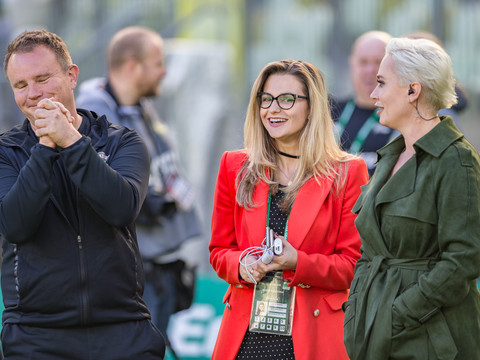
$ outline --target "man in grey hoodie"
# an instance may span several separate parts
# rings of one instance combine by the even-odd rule
[[[117,32],[110,41],[107,52],[108,77],[90,79],[80,85],[77,106],[87,108],[107,117],[110,122],[128,127],[136,130],[144,140],[149,150],[151,162],[151,169],[147,196],[136,222],[139,246],[143,258],[146,277],[146,287],[144,297],[152,314],[152,319],[165,336],[170,315],[189,306],[189,302],[182,304],[185,299],[178,294],[175,280],[186,263],[180,258],[179,250],[184,241],[198,235],[200,231],[200,223],[194,208],[194,194],[188,181],[182,176],[176,155],[167,139],[167,126],[161,120],[154,106],[154,98],[159,95],[159,86],[166,73],[163,50],[163,40],[159,34],[148,28],[132,25]]]

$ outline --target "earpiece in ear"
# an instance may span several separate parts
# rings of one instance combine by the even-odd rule
[[[414,94],[414,91],[411,85],[410,86],[410,87],[408,91],[408,95],[410,95]]]

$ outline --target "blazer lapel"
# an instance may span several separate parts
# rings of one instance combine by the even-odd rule
[[[312,177],[299,191],[294,202],[288,221],[288,240],[296,249],[299,249],[311,227],[332,188],[333,182],[332,178],[322,180],[320,187],[315,178]],[[294,234],[291,237],[289,234]]]
[[[268,198],[269,186],[263,181],[256,186],[254,192],[253,197],[253,201],[255,206],[245,211],[245,222],[244,226],[248,226],[249,231],[246,231],[249,237],[249,246],[259,246],[265,236],[266,222]]]

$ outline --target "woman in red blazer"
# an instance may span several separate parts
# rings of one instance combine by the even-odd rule
[[[343,313],[340,305],[346,300],[356,261],[359,257],[360,240],[354,225],[355,216],[351,210],[360,192],[360,186],[368,181],[367,169],[363,160],[341,151],[335,139],[327,98],[327,93],[321,74],[313,65],[301,61],[285,60],[268,64],[261,72],[253,85],[244,130],[245,150],[226,152],[222,157],[216,187],[212,220],[212,235],[209,248],[211,264],[218,275],[230,285],[224,298],[226,305],[212,359],[333,359],[348,359],[343,343]],[[291,335],[258,332],[251,322],[254,287],[262,285],[275,271],[288,285],[289,292],[295,287]],[[283,250],[269,263],[264,263],[252,250],[259,249],[266,237],[266,225],[277,233],[274,237],[281,239]],[[268,308],[265,314],[272,315],[273,309]]]

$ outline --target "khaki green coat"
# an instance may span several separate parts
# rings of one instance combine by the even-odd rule
[[[441,122],[414,144],[416,154],[410,159],[390,178],[390,173],[405,145],[403,137],[399,137],[378,151],[379,161],[375,172],[369,183],[362,187],[362,192],[353,209],[358,215],[355,223],[362,241],[362,255],[356,266],[348,302],[344,304],[345,314],[344,339],[348,354],[352,360],[414,359],[425,360],[480,359],[480,296],[475,280],[480,274],[480,159],[478,153],[459,131],[450,117],[442,117]]]

